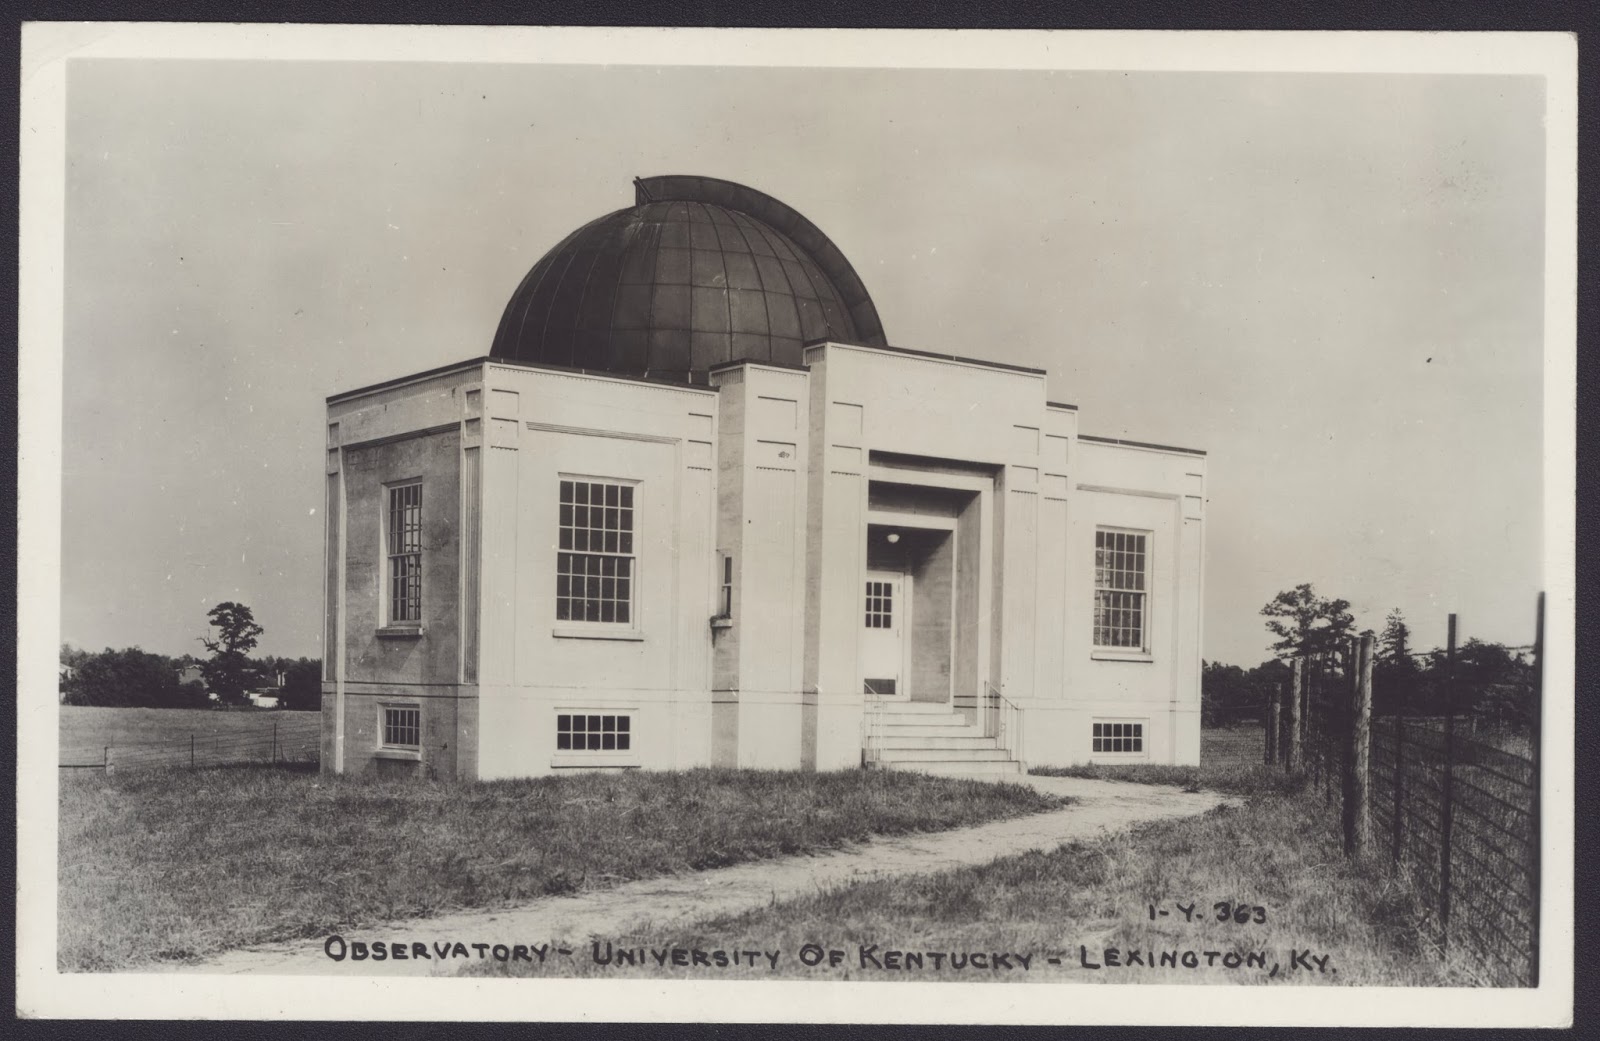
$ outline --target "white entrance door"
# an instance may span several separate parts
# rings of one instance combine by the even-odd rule
[[[867,571],[862,604],[861,666],[866,692],[887,696],[907,697],[905,667],[905,636],[908,631],[910,600],[910,577],[900,571]]]

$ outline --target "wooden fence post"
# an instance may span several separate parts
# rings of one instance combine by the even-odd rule
[[[1439,875],[1440,898],[1441,946],[1448,949],[1451,908],[1451,853],[1453,822],[1453,788],[1455,705],[1454,662],[1456,646],[1457,616],[1452,612],[1448,617],[1445,680],[1446,718],[1445,747],[1445,768],[1442,780],[1440,841],[1441,845]]]
[[[1280,729],[1280,702],[1282,698],[1282,690],[1278,689],[1268,698],[1265,734],[1264,764],[1270,767],[1277,764]]]
[[[1319,700],[1318,752],[1319,768],[1325,807],[1331,806],[1334,762],[1334,751],[1333,742],[1337,732],[1338,720],[1334,714],[1337,702],[1328,696],[1329,679],[1326,656],[1326,652],[1319,652],[1315,659],[1312,674],[1312,682],[1308,687],[1308,698],[1315,698]]]
[[[1542,741],[1543,695],[1542,668],[1544,653],[1545,594],[1541,591],[1537,598],[1530,719],[1531,798],[1530,802],[1531,854],[1529,871],[1531,920],[1530,937],[1529,986],[1538,987],[1540,970],[1542,839]]]
[[[1397,702],[1394,706],[1394,765],[1392,819],[1392,858],[1398,864],[1401,858],[1403,842],[1403,816],[1405,805],[1403,792],[1405,775],[1404,742],[1405,725],[1401,710],[1402,706]]]
[[[1344,849],[1347,856],[1353,853],[1355,792],[1353,744],[1355,730],[1354,709],[1356,697],[1356,684],[1358,675],[1359,637],[1352,637],[1346,642],[1343,690],[1335,688],[1335,701],[1340,717],[1337,739],[1339,759],[1339,787],[1341,826]]]
[[[1316,674],[1314,659],[1308,654],[1304,660],[1303,673],[1303,706],[1304,718],[1303,723],[1304,735],[1302,751],[1312,776],[1312,792],[1320,791],[1322,779],[1323,759],[1320,738],[1325,722],[1319,714],[1315,696]]]
[[[1304,715],[1302,702],[1304,693],[1302,658],[1296,657],[1292,662],[1290,687],[1288,731],[1283,760],[1286,771],[1293,772],[1302,767],[1302,734]]]
[[[1359,639],[1351,665],[1353,677],[1346,773],[1347,782],[1344,812],[1346,854],[1360,856],[1370,844],[1370,787],[1369,782],[1371,698],[1375,635],[1367,630]]]
[[[112,746],[104,746],[103,753],[103,773],[107,776],[113,774],[115,766],[113,757]]]
[[[195,767],[195,738],[193,733],[191,732],[189,745],[190,745],[190,766],[191,772]]]

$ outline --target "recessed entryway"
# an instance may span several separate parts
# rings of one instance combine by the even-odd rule
[[[868,525],[867,570],[862,590],[860,655],[865,692],[912,701],[946,703],[951,702],[954,646],[954,531],[948,528],[874,523]]]

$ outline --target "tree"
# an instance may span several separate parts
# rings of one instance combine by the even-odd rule
[[[1387,615],[1385,627],[1378,641],[1377,661],[1398,664],[1400,660],[1411,661],[1410,638],[1409,629],[1399,608],[1395,608]]]
[[[1202,723],[1207,726],[1216,726],[1245,721],[1265,721],[1267,707],[1283,690],[1289,676],[1289,666],[1274,658],[1247,671],[1237,666],[1216,662],[1202,662]]]
[[[1326,651],[1343,652],[1354,626],[1349,602],[1341,599],[1329,599],[1318,596],[1309,582],[1279,593],[1261,609],[1261,614],[1267,618],[1266,627],[1277,638],[1272,647],[1278,658],[1286,659]]]
[[[1246,703],[1248,692],[1246,687],[1244,670],[1238,666],[1218,662],[1202,661],[1202,720],[1204,725],[1215,726],[1231,721]]]
[[[69,678],[73,671],[91,656],[90,652],[77,649],[64,642],[60,649],[58,671],[59,678],[58,685],[58,693],[66,695],[69,689]]]
[[[1411,649],[1409,628],[1399,607],[1388,614],[1383,632],[1379,638],[1373,674],[1373,711],[1377,716],[1413,711],[1418,707],[1423,675],[1423,671]]]
[[[65,684],[66,704],[78,706],[141,707],[176,707],[184,704],[176,673],[169,658],[134,648],[115,650],[108,648],[100,653],[80,653],[72,676]]]
[[[286,709],[313,710],[321,709],[321,661],[315,659],[301,658],[284,665],[285,683],[280,693],[280,706]]]
[[[1447,666],[1447,652],[1438,648],[1430,652],[1425,685],[1429,710],[1436,714],[1475,714],[1487,719],[1520,727],[1530,722],[1534,692],[1531,663],[1501,644],[1486,642],[1474,638],[1457,648],[1453,668]]]
[[[204,684],[195,680],[180,682],[177,686],[177,704],[173,707],[196,708],[210,708],[209,695]]]
[[[200,641],[212,655],[202,666],[208,684],[223,705],[243,705],[248,703],[247,690],[255,673],[247,653],[257,645],[257,637],[265,631],[255,623],[249,606],[223,601],[208,613],[211,624],[217,631],[216,638],[200,637]]]

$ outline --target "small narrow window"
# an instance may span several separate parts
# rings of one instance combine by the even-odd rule
[[[733,590],[733,561],[731,555],[724,554],[722,558],[722,577],[720,599],[719,618],[732,618]]]
[[[610,482],[564,479],[559,484],[559,514],[557,568],[556,613],[557,620],[631,625],[634,617],[635,536],[634,485]]]
[[[1143,738],[1143,723],[1134,721],[1107,722],[1092,723],[1092,751],[1096,754],[1121,754],[1136,755],[1144,753]]]
[[[384,748],[408,750],[416,750],[420,748],[420,708],[413,706],[383,706],[382,744]]]
[[[422,598],[422,555],[421,482],[389,487],[386,538],[388,597],[388,625],[420,625]]]
[[[1093,641],[1095,647],[1138,652],[1147,650],[1147,534],[1107,529],[1096,530],[1094,588],[1094,624]]]
[[[631,750],[631,716],[627,714],[585,713],[559,713],[557,719],[557,733],[556,746],[558,751],[622,752]]]

